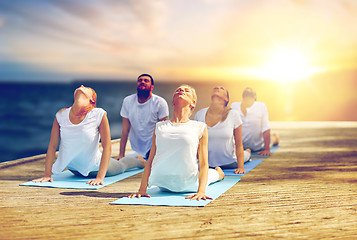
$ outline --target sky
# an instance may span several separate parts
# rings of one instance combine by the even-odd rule
[[[285,88],[302,88],[306,86],[319,89],[347,84],[337,95],[329,90],[318,94],[320,99],[333,95],[342,103],[336,107],[357,106],[356,92],[357,62],[357,0],[202,0],[97,0],[15,0],[11,1],[0,0],[0,81],[70,81],[74,79],[94,79],[115,80],[132,79],[144,72],[152,74],[161,81],[221,81],[236,82],[242,80],[278,84]],[[351,114],[346,119],[357,119],[356,114]]]

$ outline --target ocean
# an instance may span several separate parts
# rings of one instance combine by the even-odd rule
[[[97,93],[98,97],[97,102],[97,106],[107,111],[111,132],[112,139],[120,138],[122,125],[120,111],[124,97],[136,92],[136,80],[128,82],[77,81],[69,83],[0,83],[0,162],[3,162],[36,155],[46,153],[50,137],[52,125],[55,115],[58,110],[73,105],[73,96],[74,90],[82,84],[85,86],[92,87]],[[160,82],[155,82],[154,93],[165,98],[168,103],[171,116],[172,106],[171,108],[172,95],[174,91],[180,84],[176,83]],[[196,89],[198,96],[211,92],[213,84],[207,84],[194,86]],[[209,95],[206,98],[208,105],[209,99]],[[199,92],[197,87],[200,87]]]

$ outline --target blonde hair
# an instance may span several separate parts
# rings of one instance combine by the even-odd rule
[[[194,104],[192,108],[191,109],[191,113],[192,113],[196,106],[197,102],[197,95],[195,90],[192,86],[185,84],[180,85],[178,88],[177,87],[175,91],[179,88],[189,88],[191,90],[193,98]]]

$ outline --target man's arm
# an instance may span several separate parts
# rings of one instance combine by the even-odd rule
[[[270,129],[267,130],[263,132],[264,146],[264,150],[263,150],[257,153],[260,155],[266,156],[270,156],[271,155],[270,148]]]
[[[127,142],[130,129],[131,125],[129,120],[130,119],[122,117],[122,125],[123,125],[122,129],[122,133],[120,143],[119,155],[118,160],[124,157],[125,155],[125,151]]]
[[[158,105],[157,106],[157,111],[159,112],[157,112],[159,120],[160,121],[164,121],[170,119],[168,118],[169,112],[169,110],[168,105],[165,99],[161,98],[158,99],[160,100]],[[161,116],[165,116],[166,117],[164,117]],[[163,117],[162,118],[161,118],[159,117]]]
[[[263,133],[264,149],[261,151],[257,153],[264,156],[269,156],[271,155],[270,148],[270,134],[269,119],[269,115],[267,107],[264,103],[262,108],[263,114],[261,119],[261,123],[262,129],[261,129]]]

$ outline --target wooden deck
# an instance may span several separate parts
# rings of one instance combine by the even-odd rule
[[[238,183],[214,201],[202,208],[190,207],[169,207],[108,205],[113,201],[138,189],[141,174],[100,189],[96,191],[26,187],[19,187],[21,183],[43,175],[43,156],[23,159],[0,165],[1,192],[0,197],[0,239],[227,239],[231,238],[250,239],[357,239],[357,123],[325,122],[272,122],[272,129],[280,134],[281,146],[279,150],[249,173]],[[117,140],[112,152],[117,154],[119,144]]]

